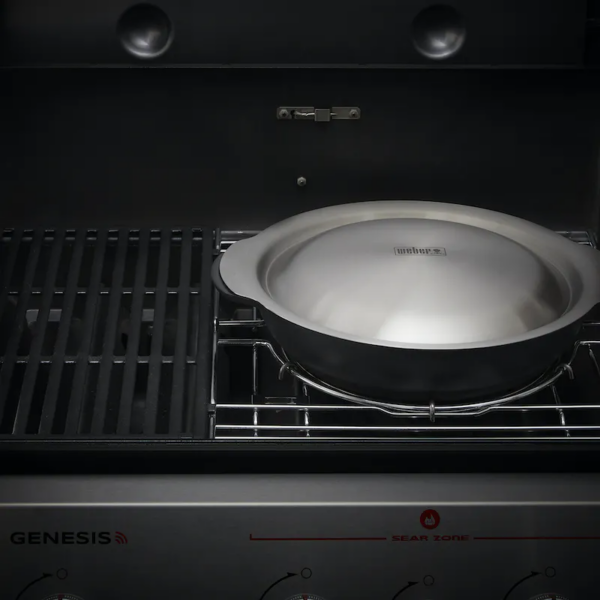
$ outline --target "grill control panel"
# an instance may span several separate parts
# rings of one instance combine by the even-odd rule
[[[600,476],[359,475],[349,476],[237,476],[20,477],[0,479],[0,551],[3,558],[2,597],[8,600],[83,600],[175,597],[264,600],[514,600],[573,600],[594,597],[600,539]]]

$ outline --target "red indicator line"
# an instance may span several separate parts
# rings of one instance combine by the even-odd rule
[[[600,536],[583,536],[575,537],[553,536],[539,536],[537,537],[474,537],[473,540],[503,541],[501,540],[511,541],[526,540],[533,541],[556,540],[572,540],[576,541],[581,540],[600,540]]]
[[[272,537],[256,537],[252,534],[250,534],[249,541],[387,541],[387,537],[280,537],[276,538]]]

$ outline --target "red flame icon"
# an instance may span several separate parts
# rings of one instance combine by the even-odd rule
[[[434,529],[438,527],[440,523],[440,516],[438,512],[432,509],[428,509],[423,512],[420,517],[420,522],[423,527],[427,529]]]

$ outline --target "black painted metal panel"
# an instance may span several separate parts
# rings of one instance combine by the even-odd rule
[[[122,17],[133,3],[128,0],[83,1],[79,0],[3,0],[2,5],[2,38],[4,62],[12,65],[35,64],[138,64],[145,60],[124,50],[141,37],[167,51],[151,60],[161,64],[237,65],[262,64],[427,65],[441,62],[419,53],[414,42],[422,36],[449,41],[458,22],[465,33],[465,42],[457,53],[448,57],[442,64],[487,65],[577,65],[583,62],[586,8],[586,0],[448,0],[450,12],[424,13],[433,3],[428,0],[363,0],[356,2],[309,0],[286,4],[275,0],[230,0],[209,3],[190,0],[157,0],[156,5],[165,15],[141,11]]]
[[[1,75],[0,146],[0,221],[5,226],[86,227],[203,225],[255,230],[295,213],[331,204],[374,199],[422,199],[470,204],[502,210],[557,228],[589,228],[596,224],[598,161],[600,142],[600,80],[595,72],[578,71],[318,70],[108,70],[8,70]],[[277,121],[276,107],[287,104],[323,107],[359,106],[363,112],[359,121]],[[299,188],[296,180],[305,176],[308,185]]]

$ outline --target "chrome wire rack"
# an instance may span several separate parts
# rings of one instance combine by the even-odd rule
[[[213,372],[222,375],[213,379],[211,433],[215,439],[272,440],[371,440],[446,440],[467,441],[498,440],[539,441],[600,440],[600,369],[596,354],[600,349],[600,322],[594,321],[585,324],[583,337],[575,345],[567,359],[525,388],[502,397],[454,405],[419,405],[383,402],[349,393],[323,382],[289,360],[284,351],[271,339],[263,321],[254,309],[232,306],[215,292],[213,351]],[[239,239],[251,236],[255,232],[221,232],[216,237],[217,251],[222,252]],[[594,239],[588,232],[559,232],[574,241],[595,247]]]

